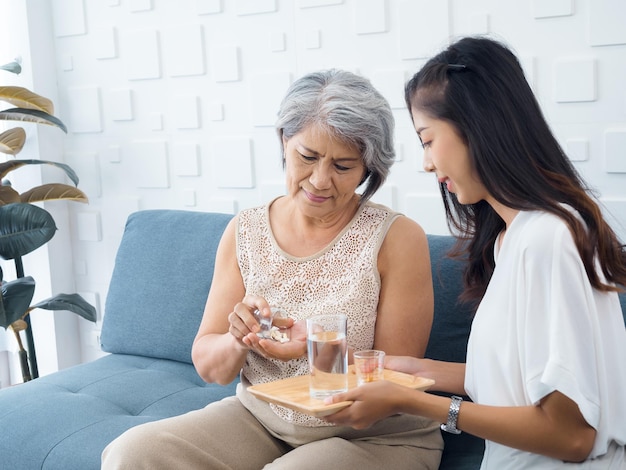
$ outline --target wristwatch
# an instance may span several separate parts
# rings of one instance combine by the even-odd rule
[[[461,397],[453,395],[451,397],[451,401],[449,410],[448,414],[447,423],[441,425],[441,430],[454,434],[460,434],[461,432],[456,426],[457,424],[458,416],[462,399]]]

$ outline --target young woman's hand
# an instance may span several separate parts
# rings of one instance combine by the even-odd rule
[[[350,426],[356,429],[364,429],[389,416],[402,412],[402,402],[408,398],[407,393],[419,393],[407,387],[383,380],[362,385],[343,393],[336,394],[325,399],[325,404],[329,405],[345,401],[352,401],[352,404],[337,412],[324,418],[329,422],[337,425]]]

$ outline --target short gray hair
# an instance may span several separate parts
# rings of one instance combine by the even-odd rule
[[[312,125],[322,126],[344,143],[356,147],[360,152],[367,171],[362,183],[368,181],[361,197],[361,203],[367,201],[383,184],[395,159],[393,136],[395,122],[391,108],[387,100],[376,90],[368,79],[347,71],[329,69],[308,74],[296,80],[289,88],[279,108],[276,130],[280,139],[281,150],[284,156],[283,137],[288,139]]]

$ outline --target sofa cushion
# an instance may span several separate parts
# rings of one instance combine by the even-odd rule
[[[117,254],[106,302],[101,337],[101,347],[106,352],[147,356],[191,363],[191,345],[201,320],[213,274],[215,253],[222,234],[232,215],[178,210],[145,210],[130,214]]]
[[[227,386],[205,383],[197,374],[192,365],[176,361],[118,354],[114,354],[3,390],[1,394],[0,421],[4,436],[0,440],[0,467],[8,469],[99,470],[101,452],[110,441],[132,426],[181,414],[205,406],[209,403],[234,394],[237,381]]]
[[[464,265],[461,261],[449,258],[447,254],[456,241],[450,236],[428,235],[435,302],[433,324],[425,356],[432,359],[450,362],[465,362],[467,344],[474,312],[468,304],[461,303],[458,299],[463,287],[462,274]],[[480,467],[484,451],[484,440],[467,433],[457,435],[441,432],[445,443],[439,470],[476,470]],[[449,396],[449,393],[437,393],[438,395]]]
[[[464,265],[462,261],[449,258],[447,254],[455,242],[454,238],[450,236],[428,235],[435,303],[433,324],[425,356],[434,359],[451,362],[465,362],[466,356],[466,349],[473,317],[473,311],[470,306],[459,301],[459,297],[463,288],[462,274]]]

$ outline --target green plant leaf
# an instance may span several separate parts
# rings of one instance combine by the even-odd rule
[[[28,254],[48,242],[54,235],[57,229],[53,218],[46,210],[34,205],[23,203],[14,203],[0,206],[0,257],[8,260]]]
[[[96,322],[97,318],[96,309],[78,294],[58,294],[31,306],[28,311],[38,308],[49,310],[65,310],[73,312],[90,321]]]
[[[16,60],[15,60],[11,62],[0,66],[0,69],[19,75],[21,73],[22,69],[20,63]]]
[[[0,112],[0,120],[22,121],[55,126],[67,133],[67,129],[64,123],[58,118],[45,112],[36,109],[12,108]]]
[[[20,195],[21,202],[28,203],[52,200],[57,200],[61,199],[87,203],[89,198],[79,189],[75,187],[63,184],[58,184],[52,183],[35,187],[28,191]]]
[[[0,163],[0,179],[3,179],[9,172],[26,165],[43,164],[54,166],[63,170],[73,183],[77,186],[79,182],[79,178],[72,168],[67,164],[50,161],[32,159],[22,160],[15,159]]]
[[[0,314],[0,325],[6,329],[10,325],[18,320],[23,318],[27,313],[35,290],[35,280],[31,276],[27,276],[8,282],[4,283],[1,288],[4,309]]]

